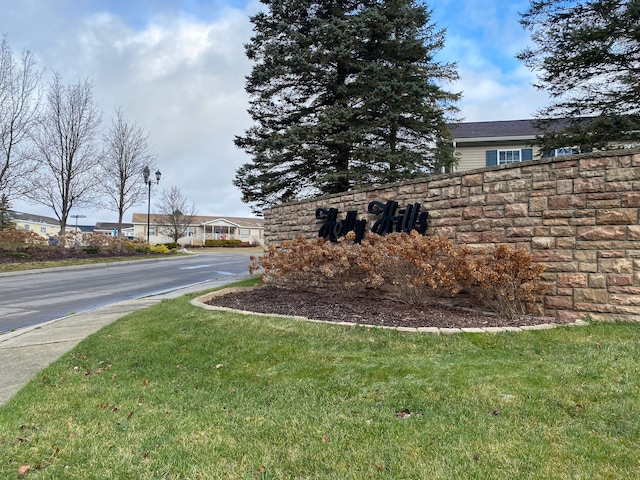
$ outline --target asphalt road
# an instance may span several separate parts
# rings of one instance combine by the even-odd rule
[[[137,261],[43,270],[0,275],[0,333],[38,324],[74,313],[78,313],[125,300],[139,298],[185,287],[212,280],[228,279],[229,283],[249,276],[248,267],[251,262],[249,254],[204,254],[152,261]]]

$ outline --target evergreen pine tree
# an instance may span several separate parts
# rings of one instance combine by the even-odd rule
[[[584,150],[590,148],[608,148],[613,143],[638,141],[640,126],[640,8],[639,0],[532,0],[529,9],[522,15],[521,24],[530,31],[534,45],[519,54],[518,58],[538,75],[537,87],[548,92],[553,100],[549,106],[539,112],[540,126],[546,133],[539,142],[544,149],[579,146]],[[565,118],[566,129],[558,130],[554,118]]]
[[[275,203],[321,194],[340,192],[374,183],[383,183],[425,174],[454,161],[452,153],[437,149],[447,135],[446,122],[459,95],[445,91],[440,84],[457,79],[454,65],[438,63],[433,57],[444,43],[444,32],[430,23],[431,12],[424,6],[411,0],[370,1],[338,0],[324,1],[262,0],[269,9],[252,17],[256,33],[246,48],[247,56],[256,63],[247,79],[246,90],[251,95],[250,114],[256,124],[235,140],[253,158],[238,170],[234,183],[241,189],[244,201],[253,204],[255,212]]]

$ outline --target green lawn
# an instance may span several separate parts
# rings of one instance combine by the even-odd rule
[[[398,333],[394,331],[298,322],[276,317],[262,317],[202,310],[190,305],[188,296],[133,313],[98,332],[41,373],[0,410],[0,478],[17,478],[20,466],[31,466],[26,478],[119,479],[621,479],[640,478],[640,324],[601,324],[517,333],[440,335]]]

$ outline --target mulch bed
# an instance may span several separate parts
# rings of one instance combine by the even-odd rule
[[[263,287],[251,291],[232,293],[212,298],[207,303],[212,305],[254,312],[271,314],[301,316],[312,319],[336,322],[349,322],[369,325],[399,327],[479,328],[490,327],[512,327],[550,323],[550,318],[527,316],[514,319],[484,313],[477,310],[461,309],[439,305],[427,306],[414,306],[395,300],[372,295],[350,298],[340,297],[330,292],[301,292],[277,288]]]

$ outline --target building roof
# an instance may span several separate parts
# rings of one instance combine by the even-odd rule
[[[94,231],[98,230],[103,231],[113,231],[113,230],[118,228],[118,223],[108,222],[96,222],[94,229]],[[122,229],[133,228],[133,223],[124,223],[123,221],[122,225]],[[146,214],[145,216],[145,222],[146,220]]]
[[[248,228],[263,228],[264,222],[264,218],[250,217],[211,216],[194,216],[191,225],[198,225],[209,224],[218,221],[224,221],[235,224],[239,227]],[[147,214],[132,213],[132,220],[133,224],[146,224],[147,220]],[[162,215],[152,213],[150,217],[151,222],[155,224],[162,223]]]
[[[11,217],[13,220],[17,220],[34,223],[50,225],[59,226],[60,224],[59,220],[56,218],[22,212],[11,211]]]
[[[543,131],[534,125],[539,121],[531,118],[523,120],[492,121],[476,122],[464,122],[448,125],[449,129],[454,141],[466,140],[493,139],[533,139]],[[553,130],[560,130],[564,128],[568,125],[568,120],[564,119],[549,120],[548,127]]]

